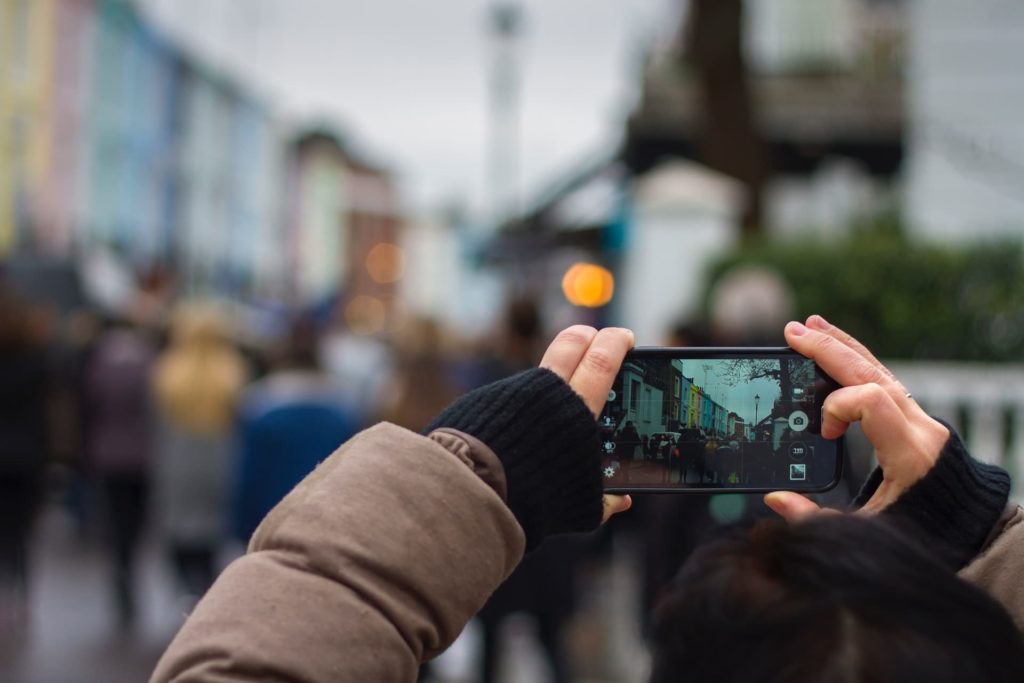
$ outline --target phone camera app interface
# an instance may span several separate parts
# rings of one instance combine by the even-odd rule
[[[722,358],[629,357],[623,365],[598,424],[602,432],[603,472],[607,487],[653,488],[765,488],[810,485],[815,465],[815,452],[820,446],[820,410],[815,408],[827,392],[817,391],[814,361],[798,357]]]

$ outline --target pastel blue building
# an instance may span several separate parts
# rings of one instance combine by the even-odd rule
[[[85,146],[80,221],[85,240],[112,246],[135,262],[146,262],[165,257],[168,238],[175,220],[174,205],[175,150],[177,139],[177,59],[172,48],[138,17],[131,5],[123,0],[98,0],[93,17],[93,38],[89,57],[91,61],[91,94]]]

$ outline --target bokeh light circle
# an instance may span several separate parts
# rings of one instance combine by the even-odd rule
[[[582,262],[572,265],[565,274],[562,281],[562,290],[567,300],[574,305],[591,308],[601,307],[609,303],[614,294],[614,277],[608,269],[595,264]]]
[[[365,261],[366,269],[373,280],[380,284],[387,284],[395,282],[401,278],[405,269],[405,254],[399,246],[391,243],[382,242],[377,244],[368,251]]]

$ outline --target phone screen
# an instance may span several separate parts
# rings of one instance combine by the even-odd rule
[[[814,362],[789,349],[635,349],[625,359],[598,422],[602,437],[604,488],[610,492],[675,491],[684,490],[753,492],[778,490],[823,491],[837,485],[841,472],[841,441],[821,438],[821,408],[827,394],[839,387]]]

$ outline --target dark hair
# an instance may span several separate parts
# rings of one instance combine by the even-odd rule
[[[911,540],[882,523],[848,515],[822,515],[791,527],[772,519],[699,549],[684,565],[671,590],[655,609],[653,637],[654,655],[652,683],[704,681],[756,683],[867,682],[876,683],[926,681],[930,683],[1024,681],[1024,642],[1007,612],[982,590],[961,580]]]
[[[314,318],[307,314],[301,314],[296,316],[291,320],[278,352],[276,365],[281,369],[306,370],[320,370],[319,350],[320,332]]]

